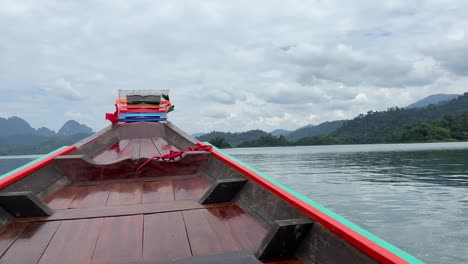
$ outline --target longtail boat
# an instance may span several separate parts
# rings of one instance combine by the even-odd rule
[[[417,259],[266,175],[209,144],[200,142],[167,121],[167,113],[174,109],[167,91],[124,91],[119,92],[115,113],[105,116],[113,123],[109,127],[71,146],[65,146],[6,174],[0,176],[0,263],[219,263],[423,263]]]

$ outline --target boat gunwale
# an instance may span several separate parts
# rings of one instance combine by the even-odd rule
[[[393,245],[374,235],[328,209],[291,189],[245,163],[218,149],[207,142],[202,143],[195,140],[169,122],[165,122],[167,127],[177,134],[190,142],[199,145],[212,146],[210,152],[213,157],[219,160],[282,199],[298,210],[344,239],[371,257],[382,263],[423,263],[422,261],[414,257]],[[22,166],[0,176],[0,189],[3,189],[12,184],[52,163],[55,158],[59,156],[64,156],[96,140],[106,133],[113,129],[118,128],[118,125],[108,127],[97,133],[70,146],[64,146],[40,157]]]
[[[8,172],[0,175],[0,190],[5,188],[14,183],[39,170],[48,165],[57,157],[60,156],[65,155],[77,149],[75,146],[63,146],[38,158],[33,160],[30,162]]]

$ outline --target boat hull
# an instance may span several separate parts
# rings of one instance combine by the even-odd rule
[[[215,148],[193,151],[193,147],[209,145],[198,141],[169,122],[138,122],[113,125],[94,135],[4,177],[0,198],[2,231],[0,235],[1,262],[58,263],[69,253],[75,263],[163,263],[169,261],[184,263],[215,263],[220,261],[234,263],[254,263],[278,261],[286,263],[420,263],[419,261],[312,201],[300,195],[244,163]],[[1,195],[8,197],[27,193],[36,205],[49,208],[54,211],[46,216],[42,215],[21,217],[22,213],[28,210],[25,206],[2,204]],[[180,151],[184,153],[171,160],[154,159]],[[24,247],[25,243],[35,245],[31,248]]]

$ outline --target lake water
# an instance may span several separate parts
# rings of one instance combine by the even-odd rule
[[[434,144],[402,144],[298,147],[229,149],[227,152],[319,203],[325,206],[369,231],[428,263],[468,263],[468,143],[436,143]],[[35,156],[0,157],[0,174],[22,165],[32,160]]]
[[[435,144],[396,144],[374,145],[324,146],[268,148],[228,149],[227,152],[277,180],[337,213],[358,225],[428,263],[468,263],[468,143],[437,143]]]
[[[0,176],[5,173],[17,168],[41,156],[42,155],[22,155],[20,156],[0,156]]]

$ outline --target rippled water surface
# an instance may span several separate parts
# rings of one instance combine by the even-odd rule
[[[36,155],[24,155],[22,156],[0,156],[0,176],[5,173],[17,168],[33,160],[38,157],[40,156]]]
[[[270,148],[230,149],[227,152],[348,219],[369,231],[428,263],[468,263],[468,143],[437,143],[435,144],[410,144],[325,146]]]

